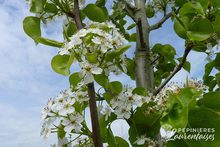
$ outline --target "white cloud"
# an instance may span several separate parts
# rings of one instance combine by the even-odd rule
[[[58,52],[52,48],[46,47],[41,45],[35,46],[34,42],[23,33],[22,21],[25,16],[29,15],[27,5],[24,0],[0,0],[0,30],[1,34],[0,39],[1,40],[0,47],[0,117],[1,119],[0,124],[1,128],[0,135],[0,146],[15,147],[48,147],[50,143],[54,143],[54,137],[45,142],[39,136],[41,127],[40,124],[40,109],[46,102],[48,98],[56,95],[61,90],[68,86],[68,80],[59,75],[55,74],[50,67],[50,59]],[[173,32],[169,32],[172,26],[169,23],[167,28],[160,29],[159,33],[153,33],[153,43],[157,42],[172,43],[178,50],[178,55],[182,53],[181,49],[184,45],[182,41],[175,40],[175,36]],[[49,25],[50,29],[47,31],[43,31],[43,35],[50,38],[61,40],[60,32],[61,28],[61,23]],[[201,61],[201,57],[193,53],[190,57],[190,61],[192,61],[192,66],[193,72],[196,76],[196,71],[200,68],[203,63],[197,61]],[[117,133],[117,125],[113,125],[114,131],[117,135],[126,137],[123,131],[127,129],[126,125],[119,129]],[[187,72],[180,72],[173,79],[178,81],[185,79]],[[113,77],[112,81],[120,79],[125,83],[130,83],[129,78]],[[164,34],[162,38],[160,34]],[[131,85],[135,85],[133,81]]]
[[[67,81],[52,71],[50,67],[50,61],[54,54],[58,51],[48,47],[43,47],[42,45],[36,46],[33,41],[24,34],[22,24],[23,18],[28,15],[31,15],[28,12],[27,6],[24,1],[9,0],[0,1],[0,30],[1,34],[0,38],[1,42],[0,49],[0,115],[1,120],[0,123],[1,128],[0,135],[0,146],[17,147],[40,147],[47,147],[52,143],[56,143],[53,137],[47,141],[45,141],[40,137],[41,121],[40,116],[41,108],[46,102],[49,97],[56,95],[61,87],[67,85]],[[55,31],[46,36],[58,38],[58,31]]]

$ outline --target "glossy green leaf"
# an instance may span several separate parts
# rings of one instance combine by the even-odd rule
[[[220,112],[220,92],[218,91],[216,92],[210,92],[204,95],[204,97],[198,101],[198,105],[207,107],[208,108],[213,109],[215,111]]]
[[[96,82],[100,85],[105,88],[107,88],[108,84],[109,84],[109,80],[107,76],[104,74],[97,74],[99,75],[94,75],[94,78]]]
[[[188,36],[190,40],[197,41],[203,41],[209,38],[214,32],[212,24],[208,19],[207,19],[200,18],[196,19],[191,23],[188,31],[187,32],[187,36]]]
[[[191,65],[189,61],[186,61],[183,66],[183,69],[190,73],[191,67]],[[181,63],[182,58],[183,57],[179,58],[178,57],[178,61],[180,61]]]
[[[175,55],[176,55],[176,51],[172,46],[168,44],[164,45],[159,44],[155,44],[153,48],[152,47],[152,51],[155,53],[159,53],[158,54],[162,55],[165,60],[169,60],[169,61],[173,60]]]
[[[220,36],[220,15],[217,15],[214,22],[213,23],[213,27],[216,34],[217,32],[219,38]]]
[[[129,144],[127,143],[128,142],[123,139],[123,138],[116,136],[115,137],[117,143],[117,147],[129,147]]]
[[[109,136],[113,135],[111,131],[109,132],[109,130],[111,128],[108,128],[109,124],[118,118],[117,117],[115,114],[111,113],[110,118],[109,116],[108,120],[106,120],[104,115],[100,117],[102,118],[99,119],[100,129],[100,134],[103,142],[107,142],[107,140],[109,141],[111,140],[108,140],[108,136],[111,135]],[[109,134],[107,133],[111,133]]]
[[[88,4],[84,9],[83,11],[90,20],[98,22],[104,22],[106,19],[106,17],[105,13],[102,8],[99,7],[94,4]]]
[[[136,28],[136,24],[134,23],[130,25],[127,27],[127,30],[130,30],[134,28],[135,26]]]
[[[154,16],[155,12],[154,8],[152,7],[154,6],[148,5],[146,8],[146,15],[148,18],[152,18]]]
[[[187,0],[175,0],[175,4],[178,6],[181,6],[185,4],[186,2],[187,4]]]
[[[53,40],[41,37],[40,37],[36,39],[36,42],[49,46],[58,47],[59,48],[63,47],[64,43],[62,42],[60,42]]]
[[[185,16],[181,16],[183,17],[177,18],[174,20],[174,29],[177,35],[182,38],[185,39],[187,38],[187,35],[186,34],[190,21],[189,17]]]
[[[97,0],[96,3],[97,6],[105,6],[106,2],[106,0]]]
[[[130,39],[128,40],[131,42],[136,42],[136,33],[134,33],[130,35]]]
[[[63,34],[65,38],[69,39],[69,37],[70,37],[77,32],[77,28],[75,24],[76,23],[74,23],[71,21],[69,22],[63,26]]]
[[[211,110],[204,107],[198,107],[189,111],[189,126],[192,128],[209,128],[213,129],[214,127],[214,132],[212,129],[212,132],[208,134],[213,134],[214,136],[214,140],[206,140],[208,141],[202,140],[186,140],[187,144],[191,147],[201,147],[199,146],[208,147],[216,147],[220,146],[220,115]],[[206,134],[208,133],[203,133],[204,135],[208,135]]]
[[[211,1],[211,5],[215,8],[220,8],[220,1],[218,0],[209,0]]]
[[[107,61],[111,61],[116,58],[123,54],[125,52],[130,48],[130,45],[125,45],[117,49],[116,50],[111,52],[106,55],[105,60]]]
[[[66,76],[70,74],[70,67],[73,61],[70,56],[71,55],[57,55],[54,57],[53,58],[51,62],[51,66],[52,68],[55,72],[63,75]]]
[[[46,3],[44,9],[45,12],[50,13],[57,14],[58,13],[58,9],[56,5],[52,3]]]
[[[107,131],[107,141],[109,146],[112,147],[117,147],[117,144],[116,139],[113,134],[113,131],[112,133],[110,126]]]
[[[79,74],[78,72],[71,74],[71,76],[69,78],[69,82],[70,84],[73,88],[77,86],[77,85],[82,79]]]
[[[135,61],[129,58],[127,58],[125,59],[127,64],[126,65],[127,71],[127,75],[130,76],[131,79],[134,80],[135,80]]]
[[[86,59],[91,63],[97,63],[98,61],[96,55],[92,53],[87,53],[86,55]]]
[[[195,107],[196,103],[196,98],[198,98],[199,97],[201,93],[197,91],[193,88],[184,88],[183,90],[182,88],[178,94],[171,94],[168,99],[168,106],[167,104],[168,110],[164,116],[161,120],[161,124],[168,124],[175,128],[183,128],[187,126],[188,120],[188,112],[190,109]]]
[[[187,16],[191,18],[197,14],[204,15],[205,15],[202,5],[198,2],[187,2],[189,3],[185,3],[181,8],[179,12],[179,15],[182,16]]]
[[[66,133],[64,130],[64,128],[61,124],[58,128],[58,130],[57,135],[58,139],[63,139],[65,137]]]
[[[145,88],[141,87],[137,87],[131,92],[134,94],[142,95],[143,96],[147,96],[148,93]]]
[[[108,86],[111,91],[112,92],[116,94],[118,94],[122,91],[123,87],[121,83],[118,81],[114,81],[110,83],[109,86]]]
[[[151,107],[156,104],[151,105],[153,104],[146,104],[142,105],[143,106],[137,108],[133,116],[133,119],[136,125],[144,125],[146,127],[152,127],[157,120],[159,120],[161,116],[158,111],[157,111],[147,114],[146,111],[148,107]]]
[[[30,12],[36,13],[40,13],[43,12],[45,3],[46,3],[46,0],[31,0],[31,3]]]
[[[26,17],[23,21],[23,28],[26,34],[34,40],[35,40],[39,37],[41,36],[40,21],[41,20],[37,17],[31,16]]]

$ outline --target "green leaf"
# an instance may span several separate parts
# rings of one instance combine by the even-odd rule
[[[45,3],[46,3],[46,0],[31,0],[31,3],[30,12],[35,13],[39,13],[43,12]]]
[[[155,44],[153,48],[152,47],[152,51],[159,54],[163,56],[165,60],[171,61],[173,60],[175,55],[176,55],[176,51],[172,46],[168,44],[164,45],[159,44]]]
[[[129,140],[132,146],[133,147],[147,147],[143,145],[138,145],[134,142],[138,139],[136,138],[140,136],[137,136],[142,134],[139,134],[139,133],[135,125],[133,124],[134,125],[130,125],[129,132]]]
[[[188,0],[175,0],[175,4],[178,6],[180,6],[184,5],[187,1]]]
[[[127,30],[130,30],[134,28],[135,26],[136,28],[136,24],[134,23],[130,25],[127,27]]]
[[[75,24],[76,23],[74,23],[71,21],[69,22],[63,26],[63,33],[65,37],[65,38],[69,39],[69,37],[70,37],[77,32],[77,28]]]
[[[169,141],[167,142],[166,147],[178,147],[176,146],[181,147],[189,147],[185,141],[183,140],[176,140],[172,141]]]
[[[58,139],[63,139],[65,137],[66,133],[64,130],[64,127],[61,125],[59,125],[57,135]]]
[[[179,12],[179,15],[182,16],[187,16],[191,18],[198,14],[203,15],[205,15],[202,5],[198,2],[187,2],[189,3],[185,3],[181,8]]]
[[[136,33],[134,33],[130,35],[129,43],[130,42],[136,42]]]
[[[198,107],[189,111],[189,126],[192,128],[214,128],[214,132],[206,133],[200,133],[207,136],[207,134],[213,134],[214,136],[214,140],[186,140],[187,144],[191,147],[212,147],[216,147],[220,146],[220,124],[220,115],[211,110],[204,107]],[[192,134],[191,132],[190,134]]]
[[[174,20],[174,29],[177,35],[182,38],[185,39],[187,38],[186,32],[188,28],[190,21],[189,17],[185,16],[181,16],[183,17],[177,18]]]
[[[188,72],[190,73],[191,67],[191,65],[189,61],[186,61],[183,66],[183,70],[184,69]],[[178,61],[182,62],[180,61],[182,61],[182,57],[177,59],[179,60]]]
[[[218,0],[211,0],[211,5],[215,8],[219,8],[220,6],[220,1]]]
[[[220,15],[217,15],[214,22],[213,23],[213,27],[216,34],[217,32],[219,38],[220,36]]]
[[[81,78],[78,72],[71,74],[71,76],[69,78],[69,82],[70,84],[73,88],[76,87],[79,82],[81,82],[82,79]]]
[[[57,14],[58,13],[58,9],[55,4],[51,3],[46,3],[44,9],[45,12],[50,13]]]
[[[94,53],[87,53],[86,55],[86,59],[91,63],[97,63],[98,62],[97,57]]]
[[[96,5],[102,7],[100,6],[105,6],[106,2],[106,0],[97,0],[96,3]]]
[[[102,8],[99,7],[94,4],[88,4],[84,9],[83,11],[90,20],[98,22],[104,22],[106,19],[106,17],[105,13]]]
[[[147,5],[146,10],[146,15],[148,18],[152,18],[155,14],[155,10],[154,10],[153,6],[149,5]]]
[[[23,28],[26,34],[34,40],[35,40],[39,37],[41,36],[40,23],[40,19],[37,17],[31,16],[26,17],[23,21]]]
[[[116,136],[115,138],[117,143],[117,147],[129,147],[129,143],[128,145],[127,140],[126,142],[123,138]]]
[[[112,147],[117,147],[117,144],[116,139],[113,134],[111,130],[110,125],[107,131],[107,141],[109,146]]]
[[[143,96],[147,96],[148,93],[147,92],[145,88],[141,87],[136,87],[132,92],[133,94],[137,94]]]
[[[155,121],[156,123],[158,119],[159,120],[161,116],[159,112],[157,111],[150,113],[147,114],[146,111],[148,108],[149,107],[151,107],[156,104],[152,103],[149,103],[151,104],[145,104],[140,107],[137,108],[134,114],[132,119],[133,119],[136,125],[143,125],[145,127],[152,127],[155,123]]]
[[[123,87],[121,83],[118,81],[114,81],[110,83],[109,86],[108,86],[111,91],[112,92],[116,94],[118,94],[122,91]]]
[[[73,61],[70,56],[71,55],[57,55],[54,57],[53,58],[51,62],[51,66],[54,71],[59,74],[66,76],[70,74],[70,67]]]
[[[204,95],[204,97],[198,101],[198,105],[207,107],[208,108],[213,109],[215,111],[220,112],[220,92],[218,91],[216,92],[210,92]]]
[[[36,42],[46,45],[60,48],[63,47],[64,43],[62,42],[60,42],[53,40],[41,37],[40,37],[36,39]]]
[[[183,90],[182,88],[178,94],[170,94],[170,96],[168,98],[168,106],[167,104],[168,110],[164,116],[161,120],[161,124],[168,124],[175,128],[184,128],[187,126],[188,120],[188,112],[190,109],[195,107],[196,103],[196,98],[200,96],[201,92],[199,92],[192,88],[184,88]]]
[[[190,24],[189,31],[187,31],[187,36],[188,36],[190,40],[197,41],[203,41],[209,38],[214,32],[213,27],[211,23],[208,19],[198,18],[196,19]]]
[[[97,83],[103,87],[106,88],[108,87],[109,81],[108,77],[104,74],[97,74],[99,75],[94,75],[94,78]]]
[[[130,45],[125,45],[117,49],[116,50],[111,52],[106,55],[105,60],[107,61],[111,61],[116,58],[123,54],[125,52],[130,48]]]
[[[110,126],[108,129],[109,124],[111,124],[115,119],[116,121],[117,117],[114,113],[111,113],[110,118],[109,116],[108,120],[105,120],[105,116],[103,114],[99,120],[100,127],[100,131],[101,137],[103,142],[107,142],[108,138],[109,135],[113,135],[114,134],[107,134],[109,133],[113,133],[111,132],[112,131],[108,132],[110,128]]]
[[[135,80],[135,61],[129,58],[125,58],[127,64],[126,65],[127,71],[127,75],[130,76],[131,79],[134,80]]]

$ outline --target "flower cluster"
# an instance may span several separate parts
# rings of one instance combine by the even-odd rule
[[[147,147],[155,147],[157,145],[156,141],[155,141],[150,138],[146,137],[146,135],[142,135],[139,137],[137,137],[137,139],[134,143],[134,144],[141,145],[147,145]]]
[[[206,85],[205,86],[201,80],[194,79],[190,79],[186,81],[186,84],[182,84],[177,82],[172,82],[168,85],[163,88],[156,96],[152,95],[151,96],[151,100],[155,102],[157,105],[154,106],[148,109],[152,109],[150,110],[149,110],[150,112],[153,109],[160,110],[165,110],[167,105],[167,102],[169,95],[170,92],[175,94],[179,92],[181,88],[187,87],[191,87],[197,89],[199,91],[203,91],[203,92],[207,91],[208,87]]]
[[[113,54],[121,47],[125,45],[128,42],[124,38],[119,32],[115,25],[110,22],[105,22],[101,23],[95,22],[90,22],[88,26],[80,30],[70,38],[70,41],[65,43],[64,47],[60,50],[59,54],[62,55],[66,54],[73,53],[78,61],[82,69],[81,74],[84,80],[85,84],[93,81],[93,74],[101,74],[103,71],[108,76],[110,72],[121,73],[118,71],[127,72],[126,66],[125,55],[122,54],[116,55]]]
[[[122,118],[129,119],[131,115],[131,111],[133,108],[133,106],[140,107],[141,107],[143,103],[148,102],[150,101],[150,97],[146,96],[143,96],[136,94],[133,93],[133,90],[134,89],[126,87],[128,88],[123,89],[121,93],[116,97],[110,101],[111,106],[114,110],[114,112],[117,116],[118,118]]]
[[[192,87],[204,92],[206,92],[207,91],[209,87],[203,84],[202,80],[192,79],[188,81],[186,86],[188,87]]]
[[[84,117],[80,114],[82,113],[76,111],[74,107],[75,102],[76,103],[81,103],[88,100],[87,92],[82,89],[84,88],[80,88],[74,92],[73,93],[71,88],[61,92],[57,97],[50,99],[45,108],[43,108],[42,114],[43,124],[42,128],[41,135],[46,138],[51,132],[52,129],[58,129],[61,125],[63,128],[66,133],[77,132],[75,133],[80,132],[80,131],[82,127],[81,123],[84,121]]]

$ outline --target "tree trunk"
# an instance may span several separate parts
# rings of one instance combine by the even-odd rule
[[[136,33],[137,31],[136,41],[136,45],[135,58],[136,66],[135,70],[136,86],[139,87],[143,87],[150,92],[153,92],[155,87],[154,86],[154,75],[153,68],[151,64],[150,51],[149,37],[150,33],[150,26],[148,22],[148,20],[146,16],[146,0],[136,0],[135,3],[137,10],[137,11],[135,14],[135,21],[137,22]],[[158,134],[156,140],[157,140],[159,144],[158,146],[160,147],[162,146],[161,142],[161,138],[160,134]]]
[[[152,92],[154,88],[154,76],[153,69],[151,63],[150,54],[149,35],[150,31],[149,28],[149,24],[146,15],[146,10],[145,6],[146,0],[136,0],[135,3],[137,10],[137,11],[135,14],[135,19],[137,23],[137,27],[136,28],[137,32],[136,43],[136,47],[135,58],[136,66],[135,71],[136,83],[137,87],[143,87],[149,91]]]

